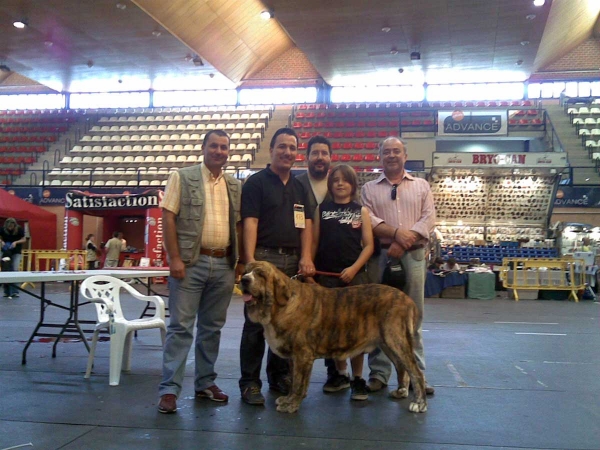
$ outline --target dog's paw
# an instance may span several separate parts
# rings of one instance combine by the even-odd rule
[[[426,402],[411,402],[409,406],[409,411],[414,412],[423,413],[427,411],[427,406]]]
[[[288,404],[291,400],[290,400],[289,396],[281,396],[276,399],[276,405],[284,405]]]
[[[408,389],[406,388],[399,388],[399,389],[391,391],[390,394],[391,397],[397,399],[402,399],[408,397]]]
[[[299,408],[299,403],[291,402],[290,403],[278,404],[277,408],[276,408],[278,412],[293,413],[295,413]]]

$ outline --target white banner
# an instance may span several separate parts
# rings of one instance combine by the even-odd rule
[[[500,136],[507,135],[507,110],[491,110],[465,111],[461,110],[445,111],[440,110],[438,113],[438,136],[474,136],[478,135],[493,136]]]
[[[543,153],[507,153],[503,154],[495,153],[445,153],[435,152],[433,155],[433,167],[513,167],[565,167],[568,165],[567,160],[567,154],[563,152]]]

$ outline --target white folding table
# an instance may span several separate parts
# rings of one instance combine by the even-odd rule
[[[126,278],[148,278],[148,289],[150,290],[151,278],[156,277],[165,277],[169,275],[169,269],[131,269],[109,268],[100,270],[60,271],[48,271],[30,272],[26,271],[0,272],[0,284],[7,283],[14,283],[18,289],[40,300],[41,304],[39,321],[32,334],[27,342],[22,354],[22,364],[26,364],[26,352],[36,336],[56,338],[52,351],[52,357],[56,357],[56,346],[62,337],[80,337],[89,352],[89,345],[80,324],[90,321],[79,321],[78,314],[79,304],[78,300],[79,282],[93,275],[106,275],[121,279]],[[46,298],[45,283],[58,281],[71,282],[71,288],[69,306],[61,305]],[[70,312],[67,320],[63,323],[54,323],[45,321],[45,311],[50,305]],[[40,295],[20,287],[21,283],[40,283]],[[40,328],[60,328],[60,332],[39,332]]]

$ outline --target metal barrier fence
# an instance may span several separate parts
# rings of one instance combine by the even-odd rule
[[[518,290],[566,290],[570,291],[569,297],[578,302],[577,291],[585,290],[585,263],[584,259],[564,258],[504,258],[500,273],[500,277],[505,288],[513,290],[515,300],[519,301]]]

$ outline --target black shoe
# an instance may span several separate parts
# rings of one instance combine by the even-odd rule
[[[368,394],[366,381],[363,378],[355,377],[351,384],[351,399],[356,400],[363,401],[368,399]]]
[[[261,392],[260,388],[256,386],[250,386],[243,389],[241,393],[242,400],[246,403],[252,405],[265,405],[265,399]]]
[[[431,387],[426,381],[425,386],[425,390],[426,396],[434,396],[435,394],[435,389],[432,385]],[[412,382],[409,387],[409,391],[410,389],[412,391],[413,389]]]
[[[323,391],[328,393],[337,392],[341,390],[346,389],[350,387],[350,380],[348,376],[342,375],[338,373],[328,377],[325,385],[323,387]]]
[[[17,293],[15,293],[11,295],[13,296],[11,297],[15,298],[19,297],[19,294]]]
[[[277,392],[283,395],[288,395],[290,391],[291,385],[291,381],[289,377],[284,377],[277,378],[277,379],[269,383],[269,389],[273,391]]]

